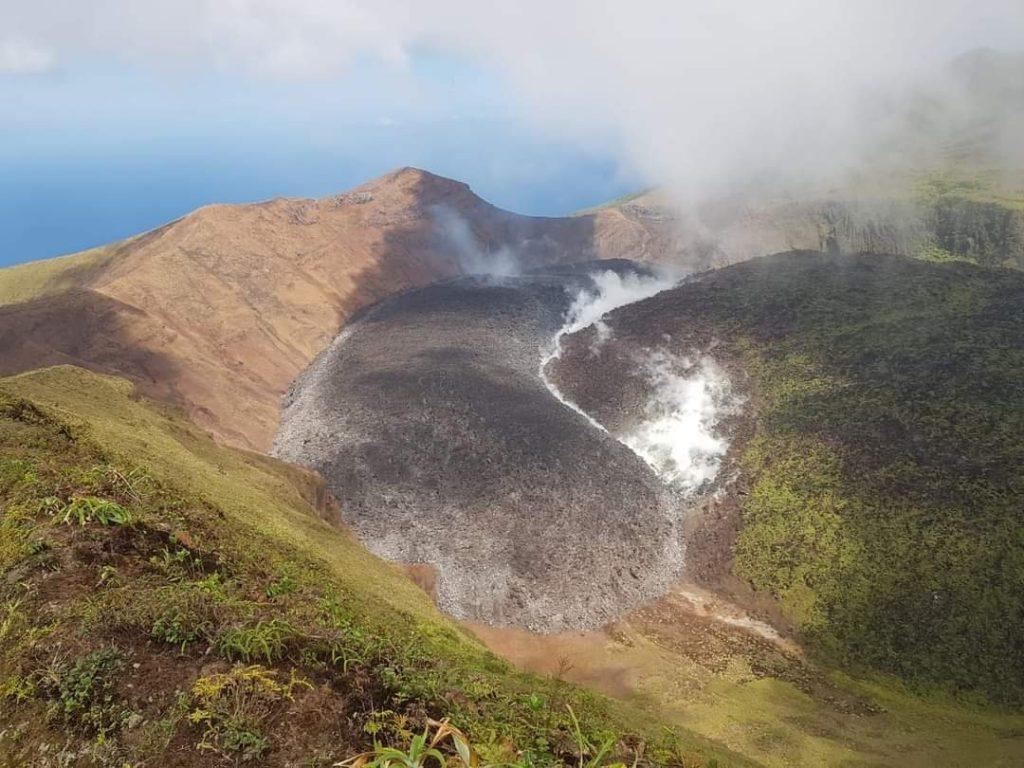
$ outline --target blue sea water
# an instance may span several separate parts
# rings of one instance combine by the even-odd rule
[[[0,266],[77,251],[148,230],[211,202],[246,202],[280,196],[317,197],[339,192],[400,166],[412,165],[468,182],[478,194],[498,206],[530,215],[561,215],[617,197],[637,187],[639,182],[621,178],[613,160],[558,146],[538,144],[505,134],[498,125],[448,125],[441,137],[435,126],[427,141],[411,135],[413,129],[384,128],[351,138],[348,147],[325,149],[276,146],[235,151],[223,146],[211,152],[134,149],[75,157],[43,156],[0,160]]]

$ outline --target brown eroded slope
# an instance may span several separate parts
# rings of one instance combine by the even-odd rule
[[[353,312],[389,294],[479,268],[495,253],[528,267],[543,263],[629,256],[657,259],[668,241],[669,220],[613,207],[570,218],[528,218],[497,209],[476,196],[467,185],[407,167],[344,194],[318,200],[278,199],[254,204],[208,206],[143,236],[75,256],[0,270],[0,375],[51,364],[72,363],[134,379],[148,395],[179,402],[197,423],[232,444],[266,450],[278,422],[278,398]]]

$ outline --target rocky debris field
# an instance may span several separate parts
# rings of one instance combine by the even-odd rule
[[[661,593],[680,575],[683,564],[682,518],[686,506],[635,453],[553,396],[537,372],[542,353],[561,324],[573,296],[589,284],[591,267],[585,264],[508,279],[461,278],[385,300],[356,317],[295,383],[285,400],[282,422],[272,451],[279,457],[319,470],[341,505],[342,515],[372,552],[398,562],[433,566],[437,572],[437,600],[453,616],[544,631],[597,627]],[[636,270],[629,262],[603,262],[599,269]]]

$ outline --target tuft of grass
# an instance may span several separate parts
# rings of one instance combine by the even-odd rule
[[[25,622],[25,615],[21,608],[22,602],[19,598],[14,600],[9,600],[0,607],[0,644],[4,643],[8,637],[13,635],[19,626]]]
[[[972,263],[978,263],[975,257],[965,254],[957,254],[933,244],[923,246],[918,249],[914,255],[917,259],[938,263],[947,263],[961,261]]]
[[[95,522],[101,525],[128,525],[132,520],[130,513],[118,503],[93,496],[76,497],[65,503],[56,497],[46,497],[41,505],[44,510],[55,516],[59,522],[67,525],[76,524],[82,526]]]
[[[229,660],[239,660],[247,662],[262,659],[270,664],[284,657],[288,643],[296,637],[297,631],[288,621],[276,618],[268,621],[261,621],[250,627],[230,628],[223,631],[216,640],[217,649]]]

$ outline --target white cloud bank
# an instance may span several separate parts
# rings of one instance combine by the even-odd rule
[[[253,0],[96,0],[86,3],[76,0],[0,0],[5,33],[25,47],[0,48],[0,69],[29,72],[53,66],[52,51],[70,66],[79,55],[113,55],[158,68],[175,65],[230,70],[261,76],[309,78],[338,74],[361,56],[403,64],[421,50],[439,50],[468,57],[503,74],[525,115],[562,136],[585,141],[597,125],[616,134],[625,162],[639,172],[684,194],[728,191],[733,181],[780,173],[801,180],[826,180],[860,161],[898,129],[908,128],[905,104],[911,87],[928,81],[923,97],[924,124],[911,127],[930,132],[929,114],[956,120],[977,110],[970,82],[935,81],[935,75],[954,55],[979,46],[1024,50],[1024,4],[1017,0],[724,0],[635,0],[629,3],[588,0],[522,0],[510,3],[482,3],[477,0]],[[1015,113],[997,126],[997,144],[1022,126]],[[892,147],[893,155],[908,151],[907,144]]]
[[[18,38],[0,38],[0,75],[22,75],[41,74],[52,70],[56,62],[53,51],[32,41]]]

